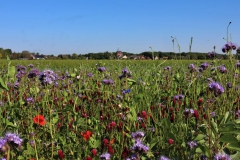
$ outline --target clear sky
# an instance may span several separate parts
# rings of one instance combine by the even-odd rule
[[[232,42],[236,43],[240,46],[240,0],[0,0],[0,48],[9,48],[16,52],[27,50],[31,52],[38,52],[41,54],[52,54],[56,55],[61,54],[70,54],[74,53],[81,54],[110,51],[108,52],[115,52],[118,48],[122,51],[134,53],[139,53],[150,50],[149,45],[155,51],[173,51],[171,35],[176,37],[181,47],[181,52],[188,52],[189,48],[190,38],[193,37],[192,52],[208,52],[213,50],[215,44],[217,53],[222,53],[221,48],[225,43],[223,37],[227,37],[226,29],[230,21],[233,23],[229,26],[229,32],[232,36]],[[177,53],[177,48],[175,43],[175,50]]]

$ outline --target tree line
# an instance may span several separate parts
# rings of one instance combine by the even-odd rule
[[[106,59],[120,59],[123,57],[117,57],[116,52],[107,52],[109,51],[103,52],[94,53],[80,54],[75,53],[71,54],[60,54],[56,56],[52,54],[53,55],[46,55],[38,53],[26,51],[18,52],[14,52],[13,53],[11,49],[6,49],[0,48],[0,59],[4,59],[8,56],[12,59],[20,59],[24,58],[26,59],[30,59],[35,56],[40,56],[44,57],[48,59],[87,59],[91,60]],[[122,52],[122,55],[126,56],[128,60],[129,59],[139,59],[139,57],[144,57],[144,59],[153,59],[153,57],[159,59],[184,59],[195,60],[212,59],[213,57],[209,56],[209,53],[193,52],[184,52],[180,53],[168,52],[154,51],[156,52],[149,51],[145,51],[140,53],[139,54],[126,52]],[[227,59],[228,58],[226,54],[218,54],[214,55],[214,57],[215,58],[223,59]]]

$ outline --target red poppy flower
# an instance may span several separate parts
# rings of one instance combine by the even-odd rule
[[[82,137],[83,135],[84,140],[87,140],[85,141],[90,140],[88,139],[92,136],[92,132],[91,131],[87,131],[85,132],[81,132]]]
[[[34,117],[33,120],[35,124],[41,124],[39,125],[43,126],[47,123],[46,122],[43,115],[38,115]]]

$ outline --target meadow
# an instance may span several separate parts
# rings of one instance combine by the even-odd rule
[[[240,63],[233,59],[223,61],[214,58],[210,60],[193,61],[187,60],[157,60],[153,61],[110,60],[103,61],[91,60],[34,60],[22,61],[0,60],[0,71],[0,150],[0,158],[8,160],[42,160],[49,159],[72,160],[96,160],[100,159],[109,160],[121,159],[132,160],[173,160],[240,159],[240,86],[239,73]]]

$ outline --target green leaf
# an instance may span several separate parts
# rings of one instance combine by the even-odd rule
[[[214,119],[211,120],[211,125],[212,129],[216,135],[218,133],[218,129],[217,125],[214,121]]]
[[[202,151],[199,147],[197,148],[196,148],[195,152],[198,153],[202,153]]]
[[[230,156],[231,159],[236,160],[234,159],[239,159],[240,156],[240,152],[238,152],[235,154]]]
[[[130,109],[132,117],[132,120],[135,121],[137,120],[137,114],[135,110],[135,108],[131,107]]]
[[[22,156],[18,156],[17,160],[24,160],[26,159]]]
[[[13,66],[9,66],[8,69],[8,77],[13,78],[15,74],[15,67]]]
[[[93,148],[98,148],[100,146],[101,142],[100,141],[95,139],[92,137],[90,137],[89,141],[89,145]]]
[[[230,113],[228,112],[227,111],[224,117],[224,125],[226,123],[230,116]]]
[[[6,128],[10,127],[13,128],[17,128],[17,126],[15,126],[11,121],[10,123],[7,119],[6,124]]]
[[[3,80],[0,76],[0,88],[4,89],[9,90],[8,88],[3,81]]]
[[[240,151],[240,143],[231,143],[225,147],[227,147],[227,148],[232,150],[239,151]]]
[[[230,134],[226,134],[228,135],[223,135],[222,138],[221,136],[219,140],[222,142],[229,143],[238,143],[237,139],[232,135]]]
[[[71,77],[76,77],[76,75],[77,74],[73,73],[72,72]]]
[[[154,137],[151,142],[149,147],[152,149],[158,142],[159,137],[158,139],[158,137]]]
[[[55,124],[58,122],[59,118],[58,114],[53,114],[53,118],[52,123]]]
[[[240,119],[236,119],[235,122],[235,123],[240,124]]]
[[[202,134],[198,134],[196,138],[193,140],[198,141],[203,140],[205,137],[206,136]]]
[[[133,85],[136,84],[136,81],[132,79],[128,78],[127,77],[128,83],[129,85]]]

